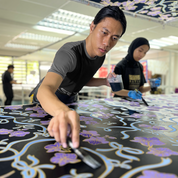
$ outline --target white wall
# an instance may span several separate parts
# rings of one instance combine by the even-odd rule
[[[168,94],[173,93],[175,92],[175,88],[178,87],[178,70],[177,72],[178,66],[178,54],[174,52],[164,51],[162,52],[164,53],[152,56],[152,58],[147,60],[148,62],[148,70],[152,71],[152,75],[156,74],[160,74],[163,75],[163,79],[162,84],[164,86],[160,86],[164,89],[165,86],[165,93]]]
[[[175,54],[174,68],[174,81],[173,81],[175,86],[176,86],[177,89],[178,87],[178,53]]]

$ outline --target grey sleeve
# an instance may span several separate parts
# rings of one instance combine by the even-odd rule
[[[75,69],[77,61],[76,58],[76,56],[72,50],[68,49],[69,50],[65,49],[59,49],[56,54],[50,69],[49,68],[48,72],[53,72],[58,74],[62,76],[63,80],[68,72],[72,72]]]

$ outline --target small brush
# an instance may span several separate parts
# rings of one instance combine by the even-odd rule
[[[68,136],[67,140],[68,144],[78,156],[83,162],[92,168],[95,169],[99,168],[101,165],[101,164],[92,157],[84,150],[80,148],[74,148],[72,142],[70,138]]]
[[[143,97],[142,96],[142,100],[146,106],[149,106],[147,102],[145,101]],[[136,92],[139,92],[137,91],[139,90],[135,89]]]
[[[143,98],[142,96],[142,100],[146,106],[149,106],[147,102],[143,99]]]

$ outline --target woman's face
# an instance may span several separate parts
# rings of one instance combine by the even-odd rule
[[[140,46],[134,50],[133,55],[133,57],[135,61],[139,61],[145,56],[149,49],[149,46],[147,45],[143,45],[141,46]]]

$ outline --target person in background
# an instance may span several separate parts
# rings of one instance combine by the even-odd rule
[[[13,101],[13,95],[14,97],[13,93],[12,84],[20,84],[22,83],[18,83],[14,80],[13,79],[11,75],[13,73],[14,69],[14,65],[8,65],[7,69],[2,75],[2,81],[3,87],[3,91],[6,97],[6,99],[4,105],[11,105],[12,99]]]
[[[120,10],[118,6],[106,6],[99,11],[90,25],[90,32],[88,36],[85,40],[76,42],[70,42],[65,44],[60,48],[56,54],[53,62],[51,67],[44,78],[40,82],[37,86],[30,94],[31,96],[33,93],[33,102],[40,103],[43,109],[53,117],[50,122],[48,128],[47,128],[50,135],[54,137],[56,141],[60,142],[65,149],[67,146],[66,142],[68,129],[71,128],[71,136],[73,145],[76,149],[79,145],[79,137],[80,123],[79,116],[77,112],[70,109],[66,104],[76,101],[77,93],[81,90],[83,86],[98,86],[105,85],[110,86],[106,78],[92,78],[97,71],[102,65],[105,59],[105,55],[109,50],[113,48],[121,37],[125,32],[126,28],[126,21],[125,16],[122,10]]]
[[[144,86],[144,82],[145,84],[146,82],[143,72],[143,67],[141,63],[139,62],[146,54],[149,51],[150,47],[149,43],[147,39],[142,37],[139,37],[134,40],[133,40],[128,49],[128,53],[125,58],[124,58],[115,66],[114,73],[120,75],[122,75],[122,79],[124,87],[124,89],[116,92],[114,92],[114,97],[123,96],[128,96],[132,98],[133,99],[141,99],[143,93],[151,90],[151,88],[156,86],[157,87],[159,86],[161,82],[160,78],[154,81],[156,82],[151,85],[155,85],[153,86]],[[139,91],[135,91],[136,88]]]

